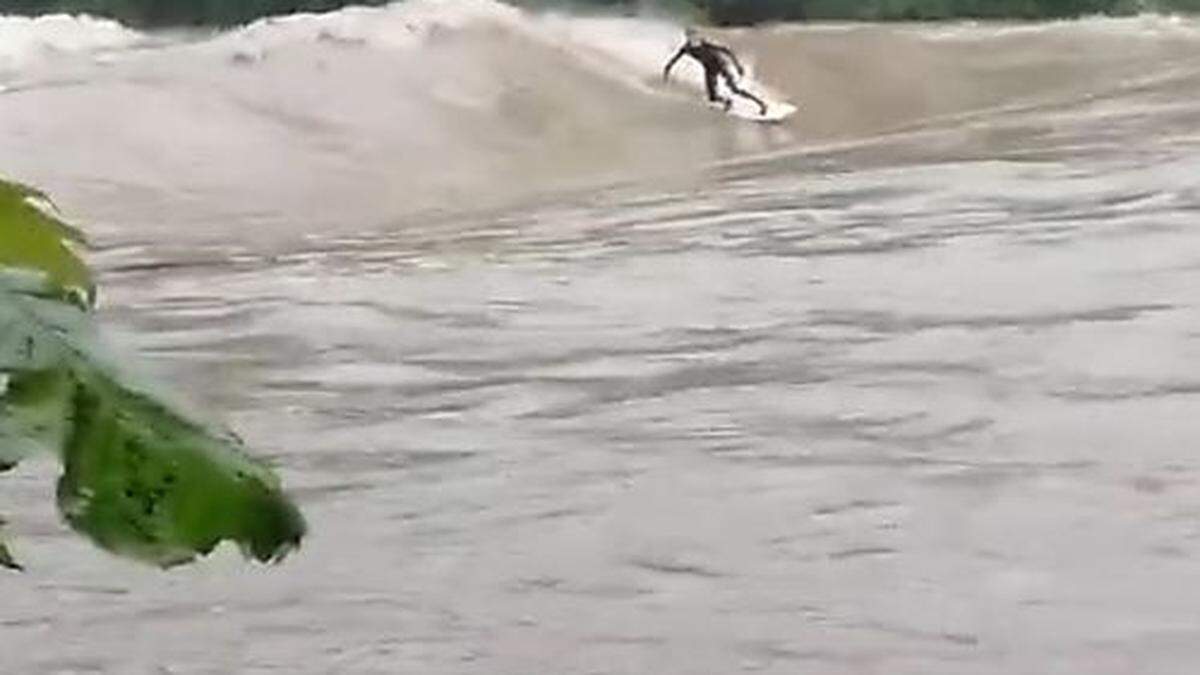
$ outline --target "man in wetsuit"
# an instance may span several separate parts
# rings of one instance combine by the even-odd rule
[[[685,32],[686,42],[664,67],[664,81],[668,81],[670,71],[677,61],[684,56],[688,56],[696,60],[704,68],[706,89],[709,101],[722,103],[727,111],[732,106],[732,100],[719,94],[717,87],[718,77],[723,78],[730,91],[753,101],[759,105],[761,114],[766,114],[767,106],[761,99],[739,87],[736,79],[730,71],[730,63],[735,68],[739,77],[744,74],[744,69],[732,51],[726,47],[708,41],[699,37],[694,28],[688,28]]]

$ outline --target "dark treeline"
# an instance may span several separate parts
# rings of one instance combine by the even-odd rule
[[[205,25],[229,26],[249,22],[259,17],[307,11],[328,11],[352,4],[385,4],[381,2],[356,3],[343,0],[0,0],[0,12],[14,14],[39,14],[57,12],[82,13],[113,18],[125,24],[139,27]]]
[[[541,7],[554,6],[632,11],[653,7],[685,14],[720,25],[741,25],[774,20],[932,20],[959,18],[1016,19],[1062,18],[1093,14],[1125,15],[1146,11],[1181,12],[1200,11],[1200,0],[565,0],[509,0],[515,4]],[[0,0],[0,14],[38,14],[52,12],[86,13],[114,18],[133,26],[237,25],[265,16],[308,11],[328,11],[351,4],[384,5],[385,0],[366,0],[355,3],[342,0]]]
[[[717,24],[738,24],[774,20],[928,20],[960,18],[1031,19],[1072,17],[1090,14],[1127,14],[1139,11],[1137,0],[708,0],[706,10],[710,19]]]

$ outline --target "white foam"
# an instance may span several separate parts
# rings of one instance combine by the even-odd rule
[[[144,36],[114,21],[86,16],[74,16],[59,14],[34,18],[0,15],[0,71],[16,71],[40,60],[63,54],[84,54],[131,47],[144,41]]]
[[[259,60],[271,51],[289,45],[322,42],[387,49],[410,49],[422,46],[440,34],[479,24],[518,25],[521,13],[519,9],[490,0],[409,0],[380,7],[349,7],[339,10],[320,14],[307,13],[262,19],[218,38],[214,43],[229,51],[235,59],[242,61]]]
[[[639,82],[654,81],[661,77],[663,66],[682,42],[682,27],[665,20],[623,17],[593,17],[587,18],[558,14],[548,14],[531,20],[528,28],[534,37],[568,51],[571,55],[595,69],[616,77],[633,77]],[[684,66],[675,74],[699,86],[703,83],[697,72],[691,72]]]
[[[954,22],[939,30],[927,31],[922,27],[914,28],[925,40],[970,41],[991,38],[1001,38],[1055,34],[1083,34],[1140,37],[1155,39],[1164,38],[1176,38],[1193,39],[1200,38],[1200,22],[1193,18],[1170,14],[1147,13],[1132,16],[1116,17],[1098,15],[1072,19],[1018,23],[968,21]]]
[[[592,69],[642,88],[659,77],[664,64],[681,41],[682,27],[669,21],[651,18],[581,17],[555,13],[545,14],[531,13],[494,0],[409,0],[380,7],[350,7],[326,13],[302,14],[263,19],[218,37],[211,43],[237,62],[250,63],[261,60],[274,51],[294,45],[319,43],[388,50],[408,50],[421,48],[442,37],[470,28],[496,28],[556,48]],[[677,72],[680,79],[699,87],[702,79],[685,65]]]

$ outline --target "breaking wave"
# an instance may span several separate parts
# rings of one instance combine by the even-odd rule
[[[92,54],[135,46],[145,42],[145,36],[114,21],[84,16],[71,16],[59,14],[32,18],[0,15],[0,74],[16,71],[41,61],[67,55]]]
[[[1056,109],[1100,99],[1172,90],[1199,72],[1194,56],[1200,32],[1193,20],[1153,16],[1038,24],[816,25],[725,31],[716,37],[733,45],[753,69],[751,88],[800,104],[800,113],[785,125],[768,128],[734,121],[700,104],[700,72],[684,63],[671,87],[661,85],[661,66],[678,45],[682,26],[667,17],[591,17],[529,12],[490,0],[412,0],[394,5],[265,19],[232,31],[168,35],[142,34],[108,21],[86,18],[0,19],[0,56],[8,66],[0,125],[23,132],[0,137],[0,167],[68,196],[75,190],[119,192],[129,218],[128,200],[142,200],[146,221],[180,222],[163,204],[189,202],[196,221],[231,220],[305,229],[392,219],[415,211],[489,205],[597,182],[685,176],[723,160],[829,141],[857,139],[1018,110]],[[60,166],[38,148],[77,145],[69,167]]]

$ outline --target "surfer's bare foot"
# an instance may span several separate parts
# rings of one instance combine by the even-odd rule
[[[730,99],[725,99],[723,102],[723,106],[725,111],[728,112],[731,108],[732,104],[732,100]]]

